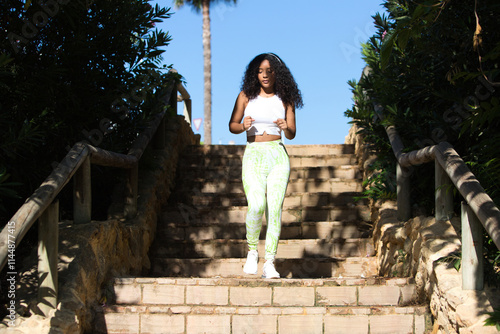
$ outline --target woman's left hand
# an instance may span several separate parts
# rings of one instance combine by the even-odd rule
[[[277,119],[277,120],[273,122],[276,123],[279,128],[284,131],[284,130],[288,129],[288,125],[285,119]]]

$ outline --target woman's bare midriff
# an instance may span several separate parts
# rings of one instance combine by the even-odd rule
[[[251,136],[247,136],[247,142],[264,142],[277,140],[281,139],[281,136],[279,135],[270,135],[265,132],[261,135]]]

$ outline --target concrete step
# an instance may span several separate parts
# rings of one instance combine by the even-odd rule
[[[290,167],[310,167],[331,166],[352,165],[356,165],[356,156],[349,154],[344,154],[336,156],[328,155],[304,156],[290,155]],[[230,154],[225,155],[214,155],[200,156],[196,155],[188,156],[183,156],[179,163],[179,168],[186,168],[198,166],[206,167],[213,166],[228,166],[237,168],[241,168],[242,160],[242,155]]]
[[[284,333],[425,333],[429,317],[428,307],[415,305],[415,286],[412,279],[384,279],[380,278],[358,279],[282,279],[272,280],[254,279],[146,278],[117,278],[107,298],[115,305],[98,308],[94,328],[94,333]]]
[[[374,334],[416,334],[431,333],[428,329],[431,316],[425,306],[391,307],[319,307],[271,308],[267,307],[253,308],[192,306],[194,307],[162,307],[150,306],[146,307],[126,306],[118,307],[98,307],[93,333],[102,334],[133,334],[137,333],[160,334],[232,334],[236,333],[255,334]]]
[[[379,307],[375,309],[368,307],[333,307],[296,308],[292,310],[263,307],[252,309],[233,307],[220,307],[208,308],[203,306],[195,307],[145,307],[128,306],[124,307],[102,308],[97,309],[96,322],[93,333],[103,334],[144,333],[152,334],[156,333],[195,334],[201,333],[208,334],[232,334],[236,333],[255,334],[267,333],[276,334],[366,334],[370,333],[389,334],[417,334],[430,333],[426,328],[429,317],[426,306],[390,307]]]
[[[308,193],[302,193],[298,192],[289,194],[284,199],[283,208],[322,206],[344,206],[349,205],[353,206],[368,205],[368,200],[364,198],[358,198],[362,193],[352,192],[354,193],[347,192],[335,194],[326,192]],[[219,193],[202,193],[174,191],[169,202],[173,204],[183,203],[197,208],[204,207],[237,206],[247,206],[247,201],[244,193],[235,194]]]
[[[306,156],[327,155],[354,154],[355,148],[353,144],[335,144],[313,145],[289,145],[285,144],[285,147],[289,155],[302,155]],[[223,155],[232,154],[243,155],[246,145],[193,145],[185,148],[183,155]]]
[[[414,304],[416,296],[414,278],[346,278],[300,279],[283,279],[209,278],[144,277],[140,278],[114,278],[112,301],[116,304],[121,305],[189,305],[193,306],[208,305],[249,307],[256,306],[305,306],[309,307],[322,306],[405,306]]]
[[[199,222],[214,223],[226,222],[237,223],[244,223],[246,218],[247,207],[236,206],[234,207],[203,207],[197,208],[180,203],[176,208],[168,207],[163,211],[160,217],[160,223],[181,222],[185,222],[191,224],[195,224]],[[340,220],[348,222],[357,221],[369,221],[371,218],[371,213],[368,207],[364,206],[318,206],[314,207],[290,207],[282,210],[282,223],[313,221],[338,221]]]
[[[222,222],[214,223],[195,221],[189,223],[183,222],[172,222],[160,221],[157,227],[156,237],[164,242],[168,242],[168,240],[202,240],[225,239],[240,239],[245,237],[246,233],[245,222],[236,223]],[[352,221],[352,222],[331,221],[297,222],[296,221],[282,223],[280,240],[293,239],[322,239],[326,240],[345,239],[368,237],[371,225],[363,222]],[[266,226],[264,222],[261,234],[261,239],[265,239]]]
[[[371,256],[375,254],[372,239],[341,239],[325,241],[325,240],[310,239],[280,240],[276,257],[281,259],[290,258],[325,257],[354,257]],[[246,240],[225,239],[189,241],[164,241],[158,238],[153,256],[157,257],[180,258],[246,258],[248,249]],[[262,257],[265,253],[264,241],[259,244],[258,252]]]
[[[333,194],[359,192],[363,190],[362,184],[359,180],[347,179],[290,179],[287,187],[286,194],[310,192],[310,193],[325,192]],[[180,184],[176,185],[176,191],[199,194],[206,193],[219,193],[244,194],[243,185],[241,179],[229,179],[209,180],[198,178],[196,179],[186,179]]]
[[[306,258],[300,258],[286,259],[276,258],[275,263],[276,268],[282,277],[287,278],[317,278],[340,277],[371,277],[377,275],[377,259],[373,257],[326,258],[322,257],[310,257]],[[203,277],[207,278],[214,277],[255,277],[255,275],[247,275],[243,273],[243,268],[246,258],[233,258],[215,259],[211,258],[191,259],[171,259],[159,257],[151,259],[152,265],[150,276],[169,277]],[[259,261],[259,275],[261,275],[262,267],[265,261],[261,258]]]
[[[331,178],[350,179],[359,179],[361,176],[359,167],[352,165],[342,165],[338,166],[306,167],[292,167],[290,171],[290,179],[327,179]],[[241,179],[242,169],[240,168],[232,166],[184,166],[178,170],[179,181],[180,180],[195,178],[203,178],[208,180],[231,179]]]

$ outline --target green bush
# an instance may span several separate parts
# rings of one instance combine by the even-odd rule
[[[0,207],[0,219],[5,222],[49,174],[55,163],[61,161],[69,148],[79,141],[86,140],[97,146],[119,152],[125,152],[151,115],[158,112],[159,93],[171,75],[167,73],[168,67],[161,67],[162,55],[171,38],[168,34],[155,28],[155,24],[170,17],[170,8],[154,7],[145,0],[62,0],[30,1],[10,0],[0,2],[0,134],[0,168],[10,175],[11,183],[3,183],[0,199],[4,204],[4,208]],[[18,196],[12,196],[12,191],[16,192]]]
[[[467,163],[496,203],[500,203],[500,160],[497,155],[500,150],[500,133],[496,129],[500,123],[500,110],[497,77],[500,52],[500,35],[495,18],[500,14],[500,4],[492,1],[481,1],[476,4],[474,0],[454,1],[433,1],[413,2],[401,0],[384,1],[385,13],[373,16],[377,32],[363,46],[362,52],[367,68],[359,81],[350,81],[355,104],[344,114],[358,124],[370,148],[379,155],[386,165],[376,167],[394,171],[395,159],[383,126],[394,125],[399,133],[407,151],[418,149],[444,141],[450,142]],[[417,184],[427,188],[433,177],[424,165],[415,167],[411,171],[414,178],[420,180]],[[416,188],[418,196],[414,196],[414,202],[418,204],[433,203],[433,194]],[[383,106],[381,110],[375,110],[374,103]],[[483,28],[477,36],[479,24]],[[387,177],[395,177],[386,172]]]

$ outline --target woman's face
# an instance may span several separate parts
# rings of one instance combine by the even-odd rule
[[[263,60],[259,67],[258,72],[258,79],[261,85],[264,89],[274,89],[275,79],[275,74],[273,70],[270,65],[269,61],[266,59],[264,60]]]

